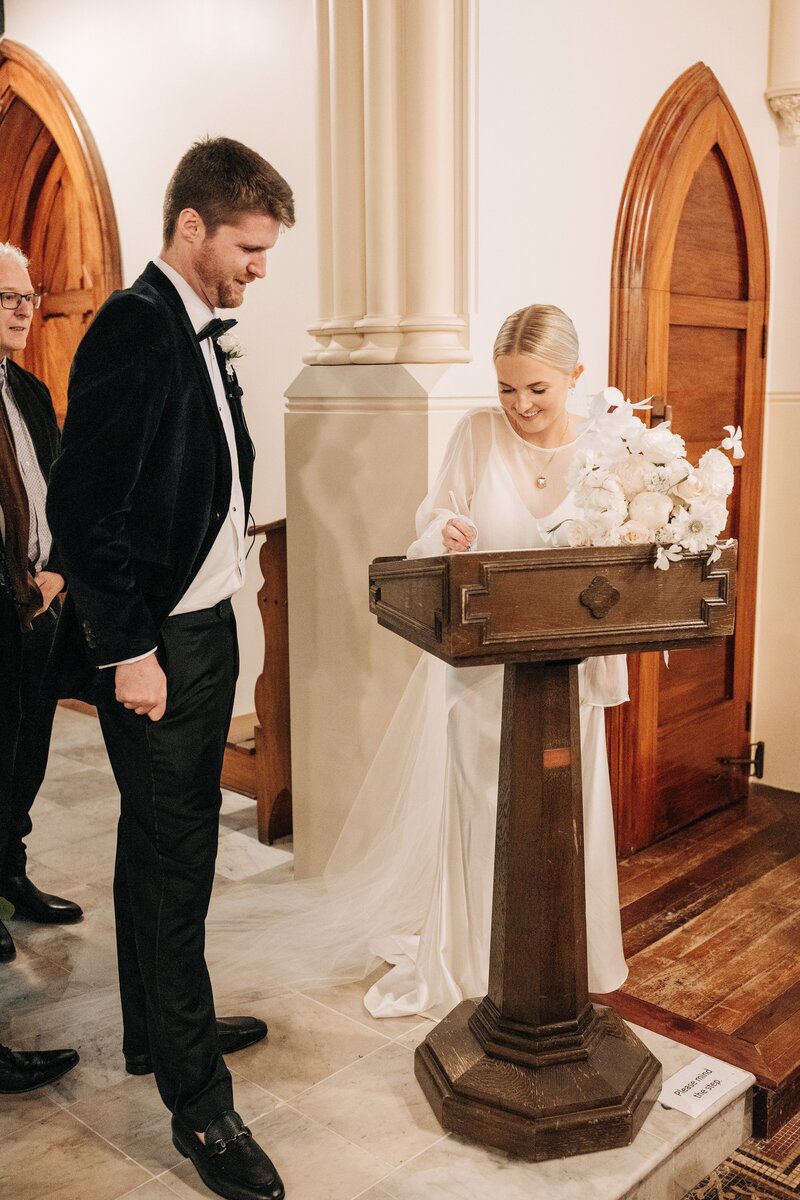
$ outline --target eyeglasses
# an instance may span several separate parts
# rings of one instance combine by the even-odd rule
[[[0,292],[0,303],[3,309],[11,310],[15,310],[24,302],[30,303],[34,309],[38,309],[41,302],[41,295],[34,292],[24,294],[8,291]]]

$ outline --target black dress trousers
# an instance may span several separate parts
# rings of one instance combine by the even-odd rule
[[[56,700],[42,697],[40,690],[56,627],[59,601],[33,621],[31,631],[21,631],[14,604],[0,591],[0,896],[4,878],[26,873],[26,848],[23,840],[32,830],[30,811],[46,771]]]
[[[164,717],[155,723],[109,698],[98,704],[101,726],[121,798],[114,891],[118,962],[126,1055],[150,1054],[159,1091],[167,1107],[201,1132],[220,1112],[233,1107],[231,1076],[219,1052],[212,990],[204,956],[204,924],[210,898],[217,850],[221,767],[233,703],[238,664],[236,628],[229,600],[213,608],[168,618],[162,628],[158,656],[167,677],[167,705]]]

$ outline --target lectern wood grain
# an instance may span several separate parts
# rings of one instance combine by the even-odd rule
[[[423,560],[377,559],[370,568],[370,607],[382,624],[455,666],[505,662],[489,983],[487,996],[463,1001],[431,1032],[415,1053],[416,1076],[443,1127],[534,1160],[628,1145],[639,1129],[660,1088],[661,1065],[614,1013],[588,1003],[587,976],[578,661],[592,655],[710,642],[732,632],[734,613],[736,548],[732,544],[714,565],[705,556],[692,556],[662,572],[654,570],[652,549],[622,548],[463,554]]]

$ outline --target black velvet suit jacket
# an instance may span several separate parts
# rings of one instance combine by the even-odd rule
[[[49,478],[53,463],[59,452],[60,435],[49,390],[43,382],[11,360],[7,359],[7,377],[14,400],[31,436],[39,465],[45,480]],[[63,574],[63,567],[55,537],[47,563],[47,569]]]
[[[205,360],[180,296],[162,271],[151,262],[131,288],[114,293],[99,311],[79,346],[70,373],[68,410],[62,437],[62,451],[51,472],[47,516],[59,544],[69,592],[59,623],[49,673],[49,686],[59,695],[94,699],[113,682],[113,671],[97,671],[100,666],[142,655],[159,643],[159,629],[202,565],[226,516],[231,492],[230,457]],[[231,400],[244,500],[249,513],[254,454],[238,396]]]

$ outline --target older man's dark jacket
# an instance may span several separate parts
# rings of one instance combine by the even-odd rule
[[[49,523],[58,544],[69,588],[50,661],[49,684],[60,696],[98,697],[97,687],[109,687],[114,672],[98,672],[99,667],[143,655],[158,644],[160,627],[195,577],[226,518],[232,488],[230,457],[205,359],[179,294],[162,271],[151,262],[131,288],[114,293],[101,308],[78,348],[70,373],[68,410],[62,437],[62,450],[51,471],[47,510]],[[241,480],[247,512],[252,488],[253,454],[234,377],[227,386],[234,422]]]

